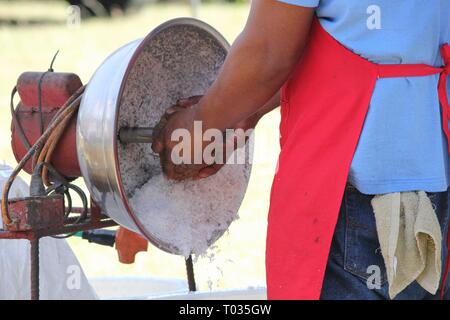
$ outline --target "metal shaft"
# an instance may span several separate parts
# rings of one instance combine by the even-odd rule
[[[153,128],[147,127],[142,127],[138,128],[137,127],[133,128],[121,128],[119,131],[119,140],[123,143],[152,143]]]
[[[195,292],[196,290],[196,286],[194,270],[193,263],[192,255],[190,255],[186,261],[186,266],[188,282],[189,290],[191,292]]]
[[[40,293],[39,290],[39,237],[35,237],[30,240],[30,259],[31,263],[30,270],[31,292],[31,300],[39,300]]]

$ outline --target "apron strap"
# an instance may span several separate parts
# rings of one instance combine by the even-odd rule
[[[448,76],[450,75],[450,44],[446,44],[441,47],[441,54],[443,58],[444,62],[444,66],[442,71],[440,75],[438,90],[439,98],[441,106],[442,114],[443,128],[446,135],[447,136],[449,152],[450,154],[450,130],[449,126],[450,116],[450,106],[448,98],[447,85]]]
[[[450,130],[449,126],[450,116],[450,108],[447,90],[447,79],[450,74],[450,45],[446,43],[441,48],[441,53],[444,63],[444,67],[434,67],[424,64],[374,64],[377,70],[378,78],[387,78],[410,77],[419,77],[440,74],[438,89],[438,93],[442,115],[442,124],[443,130],[447,138],[448,150],[450,155]]]
[[[436,74],[441,74],[444,70],[444,68],[433,67],[425,64],[376,64],[378,74],[378,78],[387,78],[410,77],[419,77],[428,76]]]

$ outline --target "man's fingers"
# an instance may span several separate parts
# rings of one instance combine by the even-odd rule
[[[154,140],[151,146],[151,147],[153,151],[154,152],[159,154],[160,153],[164,150],[164,146],[162,142],[160,140],[156,140],[155,142]]]
[[[179,115],[175,116],[179,111],[189,112],[186,109],[195,105],[201,100],[202,96],[193,96],[193,97],[178,100],[176,105],[169,107],[165,112],[157,126],[154,128],[153,137],[152,150],[157,153],[159,153],[162,170],[165,176],[169,179],[179,181],[187,179],[197,178],[200,179],[212,175],[220,169],[223,165],[214,165],[204,169],[202,172],[199,171],[204,165],[197,166],[199,165],[187,164],[175,165],[172,161],[170,150],[171,150],[170,143],[167,141],[166,136],[171,129],[166,130],[167,122],[177,121]],[[181,119],[184,114],[180,114]]]
[[[154,127],[152,135],[152,141],[153,139],[152,146],[151,145],[152,149],[155,153],[160,153],[163,151],[164,147],[163,139],[164,135],[164,129],[167,122],[166,119],[162,118],[158,124]]]
[[[201,95],[197,95],[199,96],[193,96],[188,98],[184,98],[180,99],[177,101],[177,105],[184,108],[190,107],[196,104],[200,101],[203,96]]]
[[[161,118],[158,124],[154,127],[152,137],[153,137],[152,150],[157,153],[161,153],[164,149],[165,145],[163,140],[165,135],[165,128],[167,124],[168,121],[172,115],[181,110],[183,110],[183,108],[177,106],[173,106],[166,109],[166,110],[164,114]]]
[[[160,153],[160,161],[162,169],[163,172],[166,177],[170,179],[173,179],[174,173],[173,163],[170,161],[170,157],[167,157],[167,151]]]
[[[154,152],[156,153],[160,153],[162,152],[164,148],[164,144],[162,140],[163,137],[162,132],[163,131],[161,127],[157,126],[154,129],[152,136],[152,143],[151,147]]]
[[[185,165],[175,165],[169,160],[164,162],[163,169],[165,176],[169,179],[177,181],[181,181],[195,177],[197,173],[194,169],[189,169],[189,166]]]
[[[203,179],[211,176],[217,173],[224,165],[225,164],[213,164],[213,165],[206,167],[200,170],[196,176],[193,178],[198,179]]]
[[[177,101],[177,105],[184,108],[189,107],[191,104],[189,98],[185,99],[180,99]]]
[[[172,106],[167,109],[166,108],[165,114],[166,116],[170,116],[179,111],[183,110],[184,109],[176,105],[174,106]]]

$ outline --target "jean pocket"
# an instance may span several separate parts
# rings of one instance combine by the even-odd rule
[[[375,218],[371,203],[373,196],[365,195],[353,188],[347,188],[344,198],[346,213],[344,269],[360,278],[366,282],[370,279],[374,279],[379,285],[384,285],[387,281],[386,270],[377,234]]]
[[[437,217],[442,231],[443,239],[446,239],[449,224],[450,212],[450,207],[449,191],[433,193],[426,193],[429,198],[435,211]]]

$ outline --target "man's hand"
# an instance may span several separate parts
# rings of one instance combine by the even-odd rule
[[[176,104],[167,109],[165,113],[161,118],[158,124],[154,127],[153,134],[153,141],[152,148],[154,152],[161,153],[164,148],[164,141],[162,138],[163,133],[165,133],[165,128],[170,117],[179,111],[192,107],[198,103],[203,96],[193,96],[186,99],[182,99],[178,100]]]
[[[227,151],[236,149],[243,146],[238,145],[237,137],[227,138],[224,136],[222,144],[224,158],[220,162],[209,165],[204,163],[200,164],[174,164],[172,160],[172,154],[174,147],[178,142],[171,139],[174,130],[179,129],[185,129],[189,131],[191,139],[191,159],[195,159],[195,153],[202,153],[196,156],[203,158],[203,153],[206,143],[201,144],[203,147],[196,151],[194,147],[195,133],[193,129],[193,124],[196,119],[196,106],[203,96],[195,96],[185,99],[180,99],[177,104],[168,108],[158,124],[155,127],[153,134],[153,142],[152,147],[153,151],[159,154],[162,168],[164,173],[168,178],[176,180],[182,180],[191,178],[195,179],[206,178],[218,172],[223,166],[227,159],[226,156],[230,156]],[[246,132],[249,129],[254,129],[261,115],[255,114],[247,119],[236,124],[232,129],[241,129]]]
[[[195,178],[203,166],[199,164],[175,164],[172,157],[174,148],[180,141],[172,141],[172,135],[175,130],[180,129],[184,129],[188,131],[191,139],[191,150],[182,150],[187,152],[191,152],[191,159],[194,159],[194,151],[201,152],[193,147],[194,132],[193,127],[196,115],[196,105],[202,96],[197,96],[186,99],[180,99],[177,104],[168,108],[155,128],[153,132],[153,140],[152,147],[153,151],[159,154],[163,172],[168,178],[176,180],[183,180],[191,178]]]

